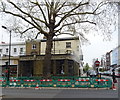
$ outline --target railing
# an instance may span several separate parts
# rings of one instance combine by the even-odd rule
[[[42,77],[41,78],[39,77],[40,78],[36,77],[37,78],[33,77],[35,78],[30,77],[32,78],[25,77],[15,78],[17,77],[11,78],[10,79],[8,83],[6,80],[6,78],[0,78],[0,87],[69,87],[73,88],[71,87],[80,88],[111,88],[112,86],[112,81],[108,78],[102,78],[104,77],[100,78],[94,77],[95,78],[87,77],[69,77],[65,76],[67,77],[51,77],[50,79],[46,79]]]
[[[74,54],[74,51],[72,50],[63,49],[59,50],[52,50],[52,52],[50,53],[55,54]],[[45,52],[41,52],[41,54],[45,54]]]

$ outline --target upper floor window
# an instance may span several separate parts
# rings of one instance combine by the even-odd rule
[[[79,46],[77,46],[77,51],[79,51]]]
[[[16,53],[17,52],[17,48],[14,48],[14,53]]]
[[[2,49],[0,49],[0,53],[2,53]]]
[[[8,53],[8,48],[6,48],[6,53]]]
[[[36,49],[36,44],[33,44],[32,47],[32,49]]]
[[[22,53],[23,52],[23,48],[20,48],[20,53]]]
[[[71,42],[66,42],[66,48],[71,48]]]

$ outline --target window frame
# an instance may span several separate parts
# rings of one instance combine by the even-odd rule
[[[2,53],[3,49],[0,49],[0,53]]]
[[[37,47],[37,45],[36,44],[32,44],[32,49],[36,49]]]
[[[9,50],[10,49],[6,48],[6,52],[7,54]]]
[[[20,53],[23,53],[23,49],[25,49],[21,47],[20,49]]]
[[[66,42],[66,48],[71,48],[72,46],[71,47],[71,42]]]
[[[17,53],[17,48],[14,48],[14,53]]]

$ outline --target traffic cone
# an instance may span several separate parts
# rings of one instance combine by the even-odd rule
[[[39,85],[37,84],[35,88],[35,89],[39,89]]]
[[[113,82],[112,89],[115,90],[116,90],[116,87],[114,83]]]

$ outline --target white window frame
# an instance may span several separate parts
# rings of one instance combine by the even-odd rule
[[[17,48],[14,48],[14,53],[17,53]]]
[[[6,52],[7,54],[9,50],[10,49],[6,48]]]
[[[37,47],[37,45],[36,44],[32,44],[32,49],[36,49]]]

